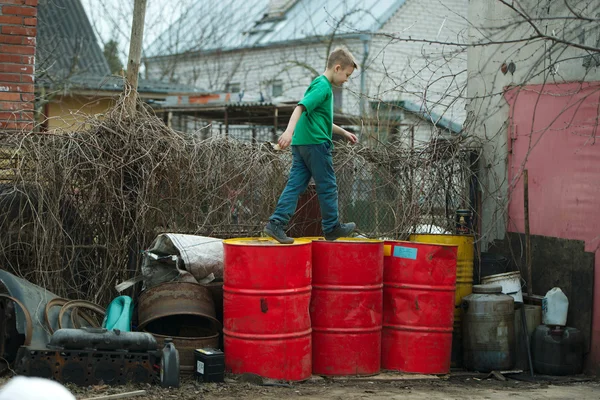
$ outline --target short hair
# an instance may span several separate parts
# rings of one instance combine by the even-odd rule
[[[354,57],[349,50],[343,47],[336,47],[330,54],[328,58],[327,65],[328,70],[334,67],[339,64],[343,68],[351,66],[356,69],[358,69],[357,63]]]

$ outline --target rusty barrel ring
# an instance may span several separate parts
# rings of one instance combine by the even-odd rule
[[[138,316],[139,320],[138,329],[143,330],[147,330],[147,326],[151,323],[165,317],[180,315],[196,316],[207,319],[211,324],[211,329],[217,332],[222,332],[222,327],[221,322],[216,318],[215,307],[211,292],[206,286],[197,283],[185,282],[165,282],[142,291],[138,299]],[[177,289],[180,293],[193,294],[197,296],[201,296],[204,303],[196,296],[193,300],[188,298],[180,299],[176,307],[170,308],[163,300],[166,293],[169,298]],[[184,305],[192,305],[191,310]]]
[[[20,301],[13,297],[6,294],[0,293],[0,297],[8,299],[12,301],[18,305],[24,313],[26,324],[26,337],[23,346],[30,346],[32,338],[33,332],[33,324],[30,313],[26,307]]]
[[[62,329],[62,320],[66,311],[69,309],[76,307],[89,309],[104,317],[106,312],[106,310],[100,306],[94,303],[88,301],[82,300],[72,300],[63,305],[59,313],[58,320],[58,325],[59,329]]]

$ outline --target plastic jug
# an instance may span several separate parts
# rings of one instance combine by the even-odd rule
[[[132,299],[128,296],[119,296],[112,301],[108,307],[105,316],[102,327],[111,330],[117,329],[126,332],[131,331],[131,323],[133,311],[133,304]]]
[[[567,297],[559,287],[555,287],[548,291],[542,301],[542,323],[551,326],[566,326],[569,301]]]

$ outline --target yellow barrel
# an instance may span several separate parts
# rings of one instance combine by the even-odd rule
[[[459,307],[462,301],[462,298],[472,293],[473,281],[474,245],[474,235],[424,234],[410,234],[410,241],[426,243],[453,245],[458,245],[457,264],[457,273],[455,299],[454,326],[453,333],[453,343],[452,366],[460,366],[462,363],[462,348],[461,311]]]

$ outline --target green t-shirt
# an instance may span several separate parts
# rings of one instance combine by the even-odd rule
[[[333,96],[331,84],[325,75],[321,75],[315,78],[307,89],[302,100],[297,104],[302,105],[307,109],[302,114],[296,125],[292,139],[292,145],[304,145],[319,144],[327,141],[332,142],[333,106]]]

